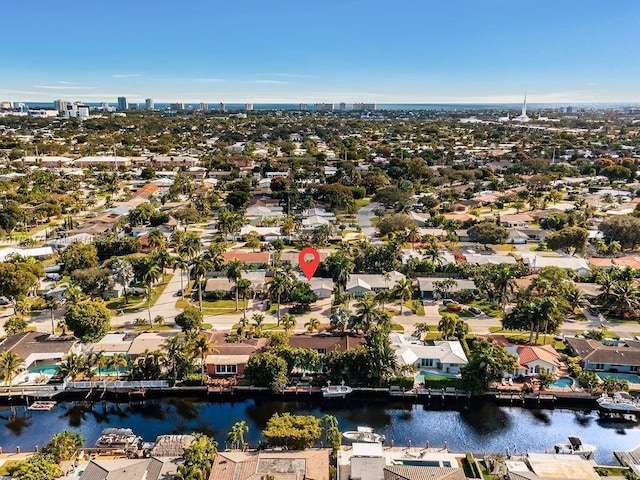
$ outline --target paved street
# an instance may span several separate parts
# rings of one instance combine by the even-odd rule
[[[373,202],[359,209],[357,213],[356,218],[358,224],[361,228],[364,235],[372,239],[376,233],[376,228],[372,224],[372,220],[375,216],[373,212],[374,209],[381,205]]]

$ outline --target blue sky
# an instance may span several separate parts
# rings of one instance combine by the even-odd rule
[[[640,2],[633,0],[366,0],[154,0],[4,0],[3,5],[3,52],[0,73],[0,100],[49,101],[58,98],[91,102],[114,101],[120,94],[135,102],[151,96],[155,101],[216,102],[344,102],[408,103],[519,102],[526,90],[531,102],[640,102]]]

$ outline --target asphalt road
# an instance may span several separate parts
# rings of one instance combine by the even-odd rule
[[[361,228],[364,235],[372,239],[377,232],[376,228],[372,224],[372,220],[375,216],[373,212],[374,208],[380,207],[380,204],[374,203],[372,202],[359,209],[357,213],[356,218],[358,224]]]

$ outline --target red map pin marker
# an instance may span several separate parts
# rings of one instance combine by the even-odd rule
[[[306,247],[300,251],[298,258],[299,265],[308,280],[310,281],[317,269],[319,265],[320,261],[320,256],[319,252],[315,249],[310,247]],[[309,258],[310,255],[313,258]]]

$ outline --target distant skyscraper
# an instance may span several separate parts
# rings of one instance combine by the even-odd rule
[[[376,104],[374,103],[354,103],[353,106],[353,110],[358,111],[375,111],[376,109]]]
[[[178,110],[181,111],[185,109],[185,107],[184,103],[180,102],[174,102],[176,103],[172,103],[169,105],[170,109],[174,110]]]
[[[254,108],[252,103],[247,103],[245,106],[245,110],[248,111],[253,111],[253,107]]]
[[[118,97],[117,102],[117,109],[120,110],[127,110],[128,106],[126,97]]]
[[[128,109],[133,110],[137,110],[139,106],[138,103],[133,103],[133,102],[128,104]]]
[[[67,101],[66,101],[59,99],[54,101],[54,108],[60,113],[65,113],[67,110]]]
[[[335,106],[331,103],[316,103],[315,106],[315,110],[318,111],[333,111],[334,107]]]
[[[341,102],[339,105],[339,110],[341,111],[345,111],[346,109],[346,104],[345,102]]]
[[[218,111],[221,112],[225,112],[226,108],[225,104],[222,102],[220,102],[218,106]]]
[[[518,116],[514,118],[514,121],[521,122],[527,122],[531,121],[527,114],[527,101],[526,92],[525,94],[522,108],[521,115]]]
[[[145,101],[145,108],[148,110],[153,110],[154,108],[154,100],[150,98],[147,98]]]
[[[208,103],[202,102],[199,105],[199,110],[203,111],[207,111],[209,110],[209,106]]]
[[[300,103],[299,105],[299,109],[302,111],[306,111],[308,109],[308,105],[305,103]]]

